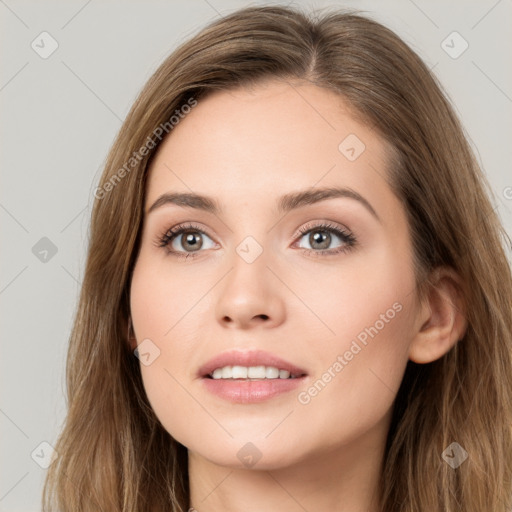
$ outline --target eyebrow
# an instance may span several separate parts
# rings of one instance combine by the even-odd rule
[[[325,200],[333,198],[349,198],[357,201],[361,204],[381,223],[381,220],[373,207],[365,198],[355,191],[349,188],[331,187],[326,188],[320,188],[308,189],[283,195],[278,200],[277,213],[285,213],[305,206],[312,205]],[[147,214],[162,206],[170,204],[202,210],[218,216],[223,210],[214,198],[194,193],[165,193],[158,198],[148,209]]]

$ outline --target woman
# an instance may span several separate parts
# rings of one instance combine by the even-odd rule
[[[503,246],[504,232],[489,200],[490,190],[450,105],[427,67],[396,35],[378,23],[354,14],[330,13],[315,20],[296,10],[282,7],[245,8],[211,24],[168,57],[146,84],[126,119],[111,152],[95,196],[88,256],[78,311],[70,343],[67,372],[69,412],[56,448],[59,456],[49,469],[44,496],[45,510],[169,511],[210,510],[484,511],[506,512],[511,506],[512,277]]]

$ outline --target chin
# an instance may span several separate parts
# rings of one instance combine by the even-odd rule
[[[198,453],[201,457],[205,458],[215,465],[238,470],[242,469],[256,471],[265,471],[281,469],[297,463],[299,459],[295,460],[288,456],[291,454],[280,451],[272,451],[264,448],[260,449],[246,443],[239,448],[234,450],[230,449],[226,452],[221,453],[217,452],[211,453]]]

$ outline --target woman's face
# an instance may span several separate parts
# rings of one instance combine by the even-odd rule
[[[410,343],[418,327],[412,247],[404,209],[386,182],[388,157],[383,139],[351,116],[342,97],[312,85],[294,85],[273,81],[252,88],[218,92],[199,102],[163,142],[151,166],[147,185],[142,241],[131,284],[131,311],[145,389],[154,411],[166,430],[192,453],[217,464],[239,467],[273,468],[286,466],[339,450],[350,454],[350,447],[365,444],[370,450],[387,432],[392,404],[405,370]],[[163,198],[167,194],[188,194],[184,197]],[[179,227],[184,225],[188,232],[174,235]],[[285,380],[287,367],[296,378]],[[213,379],[204,374],[217,368]],[[208,197],[207,202],[192,195]]]

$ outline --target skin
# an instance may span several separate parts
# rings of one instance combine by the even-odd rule
[[[149,171],[141,246],[131,284],[131,312],[135,337],[131,340],[132,348],[148,337],[161,353],[149,366],[141,365],[142,378],[150,403],[166,430],[188,449],[191,504],[197,511],[278,510],[282,512],[336,510],[355,512],[378,511],[377,485],[393,403],[409,359],[423,363],[442,357],[461,336],[465,328],[455,274],[444,268],[432,276],[435,287],[423,303],[416,296],[411,239],[404,208],[386,181],[389,148],[380,136],[352,116],[348,105],[339,95],[308,83],[291,84],[272,80],[253,87],[217,92],[201,101],[162,143]],[[308,375],[302,387],[258,404],[234,404],[206,392],[196,373],[199,367],[215,355],[233,348],[267,350],[307,370]],[[279,215],[275,207],[281,195],[299,190],[340,185],[360,193],[371,205],[380,219],[376,219],[359,201],[349,198],[333,198]],[[346,352],[361,331],[375,324],[397,302],[402,308],[306,405],[298,400],[299,392],[308,390]],[[351,232],[357,241],[349,251],[328,255],[317,255],[308,234],[302,236],[297,229],[326,221]],[[195,259],[180,259],[158,244],[159,237],[175,225],[191,221],[203,229],[203,245]],[[171,204],[146,212],[162,193],[191,191],[214,197],[224,209],[220,215]],[[367,147],[356,160],[350,162],[337,146],[350,134],[355,134]],[[264,252],[250,264],[235,249],[248,236],[254,237]],[[253,467],[248,467],[236,455],[250,441],[262,455]],[[180,235],[172,242],[175,251],[193,252]],[[334,251],[345,243],[333,233],[328,250]]]

